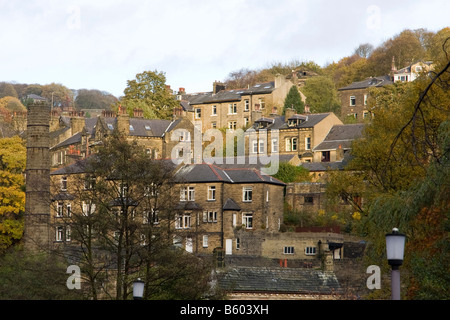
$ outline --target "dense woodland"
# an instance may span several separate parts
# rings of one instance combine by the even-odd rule
[[[409,83],[399,83],[370,91],[369,105],[375,117],[365,128],[363,138],[354,142],[352,149],[353,159],[346,170],[330,174],[327,184],[328,208],[313,218],[301,212],[287,212],[286,222],[294,224],[300,220],[311,225],[339,224],[345,232],[360,237],[368,242],[365,260],[368,265],[380,265],[386,275],[389,268],[384,257],[384,235],[396,226],[408,237],[404,263],[402,267],[403,299],[448,299],[450,284],[449,216],[450,212],[449,199],[450,113],[450,27],[434,33],[424,30],[405,30],[376,48],[369,44],[362,44],[349,56],[323,67],[312,62],[277,63],[259,70],[242,69],[231,72],[224,82],[228,88],[240,88],[256,82],[272,81],[275,74],[289,75],[293,70],[306,70],[318,75],[306,80],[302,89],[313,112],[334,111],[339,108],[338,88],[367,77],[389,74],[393,56],[398,69],[418,60],[434,61],[434,71]],[[143,108],[147,117],[167,117],[167,107],[174,103],[165,89],[165,74],[157,71],[145,71],[129,81],[123,97],[116,98],[96,90],[77,90],[77,94],[60,84],[40,85],[28,85],[9,83],[0,83],[0,110],[2,114],[25,110],[27,95],[34,93],[53,101],[54,106],[80,109],[117,107],[118,102],[130,109],[138,106]],[[23,229],[25,145],[21,138],[14,136],[0,138],[0,298],[19,297],[21,293],[8,290],[17,284],[11,273],[12,266],[23,267],[22,281],[30,281],[33,276],[23,264],[17,264],[11,256],[19,245]],[[283,167],[277,178],[287,181],[304,181],[308,175],[297,168]],[[389,299],[389,283],[384,283],[381,290],[375,290],[367,299]],[[333,204],[344,199],[353,206],[350,211],[338,211]],[[40,293],[40,298],[62,297],[61,289],[54,288],[53,292]],[[45,286],[50,286],[50,281],[41,275],[37,278]],[[174,296],[179,287],[174,283],[172,288]],[[363,203],[353,200],[363,198]]]

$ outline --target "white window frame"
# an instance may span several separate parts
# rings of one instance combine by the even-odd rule
[[[61,201],[57,203],[56,217],[63,217],[64,207],[64,203]]]
[[[283,254],[293,255],[295,252],[295,250],[293,246],[286,246],[284,247],[283,248]]]
[[[195,119],[201,119],[201,108],[195,108]]]
[[[273,153],[277,153],[279,152],[278,143],[278,139],[272,139],[271,142],[271,152]]]
[[[307,246],[309,247],[305,247],[305,255],[316,255],[317,252],[317,248],[312,246]]]
[[[184,213],[180,214],[177,214],[175,218],[175,228],[178,229],[190,229],[191,225],[191,213]]]
[[[215,201],[216,199],[216,186],[208,186],[208,201]]]
[[[62,177],[61,180],[61,186],[60,190],[63,191],[67,191],[67,177]]]
[[[228,124],[228,128],[231,130],[236,130],[237,126],[237,122],[235,121],[229,121]]]
[[[245,202],[252,202],[252,194],[253,188],[251,187],[243,187],[243,194],[242,201]]]
[[[202,240],[203,247],[206,248],[208,247],[208,235],[203,235]]]
[[[217,105],[212,105],[211,114],[211,116],[217,116]]]
[[[285,150],[288,151],[292,151],[291,148],[292,150],[292,145],[291,138],[286,138],[285,141]]]
[[[233,114],[237,114],[237,104],[235,103],[230,103],[228,106],[228,113],[229,115]]]
[[[247,212],[242,214],[242,225],[244,225],[246,229],[253,229],[253,213]]]
[[[250,104],[249,99],[245,99],[244,102],[244,111],[249,111],[250,109]]]
[[[293,151],[297,151],[298,149],[298,139],[295,137],[291,139],[292,152]]]
[[[356,106],[356,96],[350,96],[349,101],[349,105],[352,106]]]
[[[195,187],[188,187],[187,191],[188,193],[188,201],[195,201]]]
[[[55,235],[57,243],[58,242],[62,242],[64,237],[64,228],[61,226],[57,226],[56,229],[56,235]]]
[[[306,137],[305,140],[305,150],[311,150],[311,137]]]

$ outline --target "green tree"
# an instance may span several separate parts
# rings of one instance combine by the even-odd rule
[[[340,100],[339,102],[337,91],[330,77],[324,76],[316,76],[318,77],[313,77],[305,81],[305,84],[302,90],[306,97],[306,103],[310,108],[311,112],[315,113],[328,112],[340,113]]]
[[[296,85],[293,85],[286,96],[284,103],[283,114],[285,113],[286,108],[292,108],[299,114],[304,113],[304,103],[301,98],[299,91]]]
[[[311,178],[308,170],[300,166],[296,166],[289,163],[284,162],[280,162],[279,167],[277,172],[273,177],[286,183],[293,182],[300,182],[311,181]]]
[[[44,253],[35,254],[16,249],[18,250],[10,250],[5,254],[0,257],[0,300],[67,300],[82,299],[81,290],[69,290],[66,285],[69,275],[67,272],[67,264],[59,255]]]
[[[173,108],[179,105],[174,96],[166,86],[166,77],[164,73],[156,71],[145,71],[136,75],[136,79],[127,81],[127,86],[124,91],[124,96],[119,103],[124,106],[129,114],[132,115],[133,109],[138,108],[142,109],[146,118],[171,119],[173,112]]]
[[[24,179],[23,173],[25,169],[26,155],[26,149],[22,139],[16,136],[16,137],[0,139],[0,253],[20,240],[23,232],[23,215],[25,207]]]

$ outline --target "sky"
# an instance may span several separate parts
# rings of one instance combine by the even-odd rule
[[[376,47],[404,30],[422,28],[435,32],[450,26],[450,0],[373,0],[369,1],[297,0],[148,0],[0,0],[0,81],[33,84],[59,83],[71,89],[96,89],[109,92],[117,97],[122,96],[128,80],[133,80],[137,74],[146,71],[165,72],[166,82],[174,90],[184,87],[188,93],[212,90],[213,81],[224,81],[231,72],[244,68],[255,70],[268,67],[273,63],[287,63],[293,61],[312,61],[322,66],[352,54],[360,44],[369,43]]]

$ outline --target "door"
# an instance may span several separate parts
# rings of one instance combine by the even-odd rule
[[[231,255],[232,253],[232,239],[226,239],[225,248],[225,254],[227,255]]]

